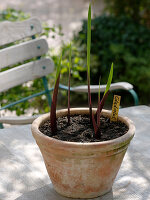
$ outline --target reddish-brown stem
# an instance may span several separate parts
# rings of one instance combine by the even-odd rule
[[[97,126],[100,127],[100,98],[98,94],[98,102],[97,115]]]
[[[109,89],[103,97],[101,101],[100,100],[99,96],[98,99],[98,106],[96,114],[97,115],[93,116],[92,117],[92,121],[94,129],[96,139],[97,137],[98,139],[98,135],[100,138],[100,118],[101,112],[104,106],[104,105],[109,93]],[[97,125],[96,123],[95,116],[97,117]]]
[[[103,108],[107,98],[110,92],[109,89],[103,97],[100,103],[100,114]]]
[[[103,97],[101,101],[100,102],[100,106],[99,104],[96,112],[96,115],[98,115],[98,111],[100,114],[103,108],[107,98],[110,92],[109,89]]]
[[[95,118],[94,114],[92,114],[92,122],[94,130],[95,136],[96,139],[98,136],[98,129]]]
[[[51,126],[51,130],[52,134],[56,134],[55,133],[57,130],[56,115],[56,108],[57,98],[59,85],[60,75],[60,74],[59,72],[58,78],[57,78],[54,90],[53,95],[51,106],[50,121]]]
[[[68,116],[67,114],[68,121],[68,125],[70,125],[70,84],[71,74],[71,70],[69,67],[69,73],[68,86]]]

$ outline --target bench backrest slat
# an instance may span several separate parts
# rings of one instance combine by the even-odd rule
[[[39,20],[35,18],[32,18],[27,20],[19,22],[11,22],[7,21],[3,22],[0,23],[0,46],[2,46],[19,40],[23,39],[27,37],[29,37],[42,32],[42,29],[41,24]]]
[[[48,49],[48,45],[45,39],[36,39],[34,40],[33,40],[22,43],[0,50],[0,69],[4,68],[8,66],[16,64],[35,57],[40,56],[46,53],[47,53]]]
[[[41,59],[36,61],[27,63],[14,68],[8,70],[0,73],[0,92],[1,92],[5,91],[16,86],[24,83],[28,81],[33,80],[37,78],[39,78],[53,72],[54,68],[54,66],[52,60],[45,58],[41,58]]]
[[[10,22],[6,21],[0,23],[0,92],[6,91],[16,86],[20,85],[38,78],[42,78],[43,82],[43,87],[41,95],[44,89],[48,100],[49,105],[51,105],[51,97],[48,91],[48,85],[47,81],[46,76],[54,71],[54,66],[53,61],[49,58],[45,58],[45,55],[48,51],[48,44],[46,40],[40,37],[42,32],[42,27],[40,21],[36,18],[31,18],[24,21],[14,22]],[[20,103],[22,99],[13,99],[17,102],[11,102],[7,107]],[[39,95],[35,89],[31,98],[34,98],[34,96]],[[24,99],[28,99],[27,95]],[[16,92],[17,94],[17,89]]]

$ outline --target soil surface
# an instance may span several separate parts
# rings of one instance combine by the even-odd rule
[[[99,137],[97,138],[94,137],[94,131],[93,127],[90,122],[89,116],[83,116],[80,115],[76,116],[71,116],[70,121],[70,125],[68,125],[68,121],[67,117],[62,117],[57,119],[57,131],[54,136],[51,132],[50,125],[50,121],[47,121],[39,127],[39,130],[44,134],[50,137],[61,140],[65,141],[76,142],[83,142],[81,143],[88,142],[94,142],[105,141],[117,138],[125,134],[128,130],[128,129],[127,125],[119,121],[117,122],[110,122],[110,119],[105,117],[101,116],[100,123],[101,123]]]

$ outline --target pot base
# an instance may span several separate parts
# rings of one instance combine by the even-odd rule
[[[70,194],[66,193],[63,191],[64,192],[57,190],[55,187],[54,189],[58,194],[64,197],[75,199],[89,199],[93,198],[91,199],[95,198],[105,195],[111,191],[112,189],[112,187],[107,190],[102,192],[100,192],[102,191],[94,193],[92,194],[93,193],[87,194],[84,193],[80,194],[82,193],[76,194],[71,194],[73,193]]]

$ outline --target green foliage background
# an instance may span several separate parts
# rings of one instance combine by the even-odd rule
[[[105,9],[106,10],[111,14],[112,14],[117,17],[124,16],[126,16],[137,22],[145,25],[149,27],[150,27],[150,0],[115,0],[104,0],[106,6]]]
[[[102,78],[102,84],[106,83],[107,79],[107,72],[113,60],[114,63],[114,73],[113,80],[114,82],[123,81],[127,81],[134,85],[136,90],[139,94],[141,103],[149,103],[150,97],[150,42],[150,29],[149,29],[143,25],[136,23],[131,19],[125,16],[117,17],[113,16],[109,16],[103,15],[104,16],[97,17],[92,20],[92,28],[91,53],[95,58],[95,62],[91,64],[91,80],[92,84],[98,84],[100,74]],[[74,38],[75,43],[79,46],[84,46],[85,57],[86,53],[86,33],[87,21],[84,21],[81,31],[77,34]]]

